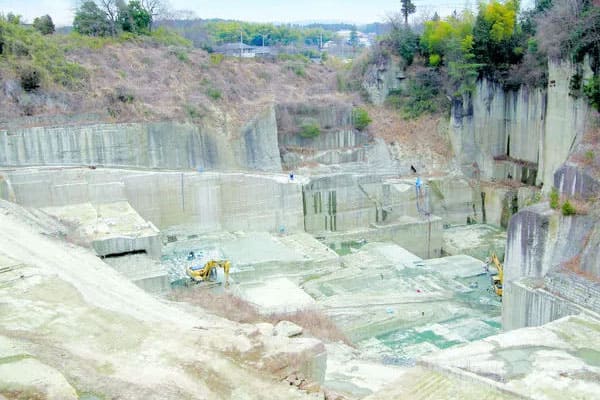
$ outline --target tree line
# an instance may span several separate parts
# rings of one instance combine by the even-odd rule
[[[570,96],[585,96],[593,107],[600,108],[600,7],[591,0],[537,0],[533,9],[521,12],[519,0],[489,0],[480,2],[476,13],[466,10],[441,18],[436,14],[423,24],[423,30],[419,33],[408,25],[407,17],[415,8],[404,4],[411,0],[402,0],[402,13],[397,17],[391,19],[392,31],[382,39],[373,56],[377,57],[388,52],[398,54],[407,66],[417,62],[428,69],[417,68],[407,90],[403,93],[393,93],[390,101],[411,116],[448,108],[447,96],[456,98],[473,91],[478,78],[485,77],[501,84],[508,89],[515,89],[523,85],[542,88],[548,84],[548,59],[570,60],[577,68],[570,82]],[[588,57],[594,74],[591,78],[584,78],[582,61]]]
[[[128,32],[136,34],[148,34],[152,31],[154,22],[157,17],[166,12],[166,4],[161,0],[86,0],[76,9],[73,25],[73,30],[83,35],[102,37],[105,36],[115,36],[123,32]]]

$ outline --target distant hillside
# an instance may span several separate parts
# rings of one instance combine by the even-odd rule
[[[0,58],[0,77],[4,83],[0,96],[0,123],[20,117],[50,117],[63,115],[89,115],[94,119],[113,121],[184,119],[199,120],[217,110],[226,110],[232,116],[252,115],[265,101],[302,99],[312,96],[338,96],[334,69],[311,63],[304,57],[289,57],[285,60],[273,61],[230,59],[192,47],[191,43],[162,29],[158,29],[150,36],[122,35],[118,37],[96,38],[74,34],[42,36],[31,28],[0,21],[3,49]]]

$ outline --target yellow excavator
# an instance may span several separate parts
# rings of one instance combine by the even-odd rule
[[[491,254],[491,260],[495,266],[498,272],[491,277],[493,287],[495,292],[498,296],[502,297],[503,293],[503,267],[498,258],[495,252]]]
[[[231,265],[230,261],[226,260],[210,260],[203,267],[199,265],[197,266],[189,266],[186,270],[187,275],[195,282],[199,283],[200,282],[206,281],[217,282],[217,268],[222,268],[224,272],[225,276],[225,284],[229,285],[228,279]]]

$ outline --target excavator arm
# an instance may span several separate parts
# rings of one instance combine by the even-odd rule
[[[492,253],[491,259],[495,266],[498,272],[496,275],[492,276],[492,285],[493,283],[495,293],[499,296],[503,296],[503,267],[495,253]]]
[[[231,263],[227,260],[210,260],[205,264],[203,268],[193,267],[188,267],[186,272],[191,279],[197,282],[210,280],[211,273],[214,269],[219,267],[224,269],[225,277],[225,281],[227,286],[228,284],[229,275]]]

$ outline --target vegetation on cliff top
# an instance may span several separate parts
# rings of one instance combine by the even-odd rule
[[[507,88],[517,88],[522,85],[541,87],[547,85],[547,59],[566,59],[579,64],[589,55],[594,76],[586,81],[579,72],[572,79],[572,96],[584,95],[597,110],[600,106],[600,8],[588,0],[548,0],[538,1],[533,9],[519,14],[519,0],[490,0],[480,3],[477,15],[468,10],[441,19],[436,15],[424,23],[423,32],[419,35],[405,25],[392,21],[392,30],[380,43],[379,53],[389,51],[401,57],[409,67],[417,57],[420,65],[431,69],[434,73],[429,75],[425,85],[411,84],[403,94],[392,93],[391,103],[400,106],[406,116],[411,117],[440,109],[433,104],[443,104],[445,96],[459,97],[474,91],[476,79],[483,76],[502,84]],[[423,81],[425,75],[421,72],[410,76],[414,82]],[[429,87],[428,91],[423,91],[422,86]]]
[[[41,34],[37,29],[33,29],[22,26],[18,18],[10,15],[6,17],[0,15],[0,67],[5,74],[11,74],[18,77],[22,86],[25,91],[31,91],[43,87],[58,85],[71,89],[75,89],[84,85],[87,78],[86,70],[76,63],[67,60],[62,47],[48,37]]]

